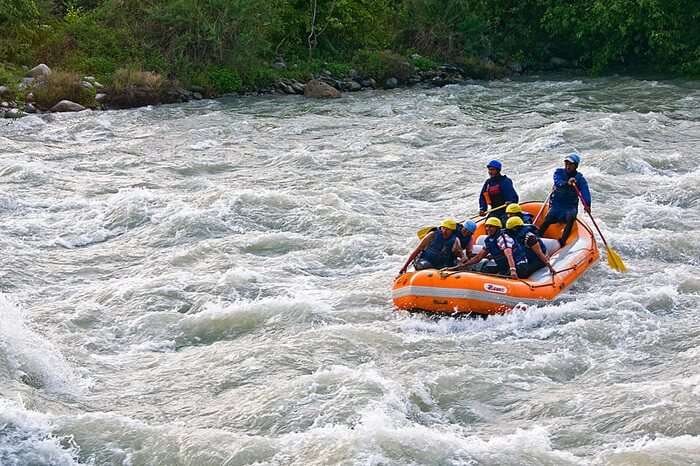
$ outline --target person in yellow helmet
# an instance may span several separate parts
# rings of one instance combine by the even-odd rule
[[[496,268],[492,271],[488,271],[515,278],[523,278],[527,276],[527,260],[524,249],[510,236],[502,229],[503,226],[499,218],[491,217],[486,220],[485,225],[487,236],[484,242],[484,247],[473,257],[465,261],[460,261],[459,267],[467,267],[477,263],[489,256],[496,262]]]
[[[444,220],[437,229],[427,234],[411,254],[399,272],[401,274],[405,274],[409,266],[412,262],[416,271],[431,268],[441,268],[453,266],[457,260],[465,257],[460,241],[456,233],[457,227],[457,222],[449,218]]]
[[[546,254],[547,250],[546,246],[536,234],[537,228],[530,224],[525,224],[521,218],[514,216],[509,218],[506,224],[506,230],[509,235],[524,248],[528,263],[527,272],[528,276],[543,267],[547,267],[552,275],[556,273],[553,267],[549,261]]]
[[[516,203],[507,204],[506,211],[507,220],[513,217],[518,217],[523,220],[523,223],[528,224],[532,224],[533,219],[532,215],[528,213],[523,211],[520,205]]]

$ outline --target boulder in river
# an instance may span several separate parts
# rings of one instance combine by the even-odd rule
[[[332,86],[328,84],[318,80],[311,80],[305,84],[304,94],[306,97],[319,98],[336,98],[341,96],[340,92]]]
[[[62,100],[55,105],[49,110],[52,112],[78,112],[86,109],[85,107],[69,100]]]
[[[398,87],[398,82],[397,78],[391,77],[385,80],[384,87],[386,89],[393,89],[397,87]]]

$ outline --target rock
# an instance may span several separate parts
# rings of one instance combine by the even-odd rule
[[[31,92],[25,96],[25,101],[28,102],[34,102],[34,94]]]
[[[200,86],[196,86],[194,85],[190,87],[190,91],[193,93],[195,93],[204,94],[205,90],[204,87]]]
[[[392,77],[390,78],[389,78],[385,81],[384,86],[385,89],[393,89],[397,87],[398,87],[398,81],[396,78]]]
[[[13,108],[4,113],[4,117],[10,119],[21,118],[25,114],[18,109],[14,108]]]
[[[103,103],[107,101],[107,94],[103,93],[97,93],[95,96],[95,101],[98,103]]]
[[[18,89],[23,90],[33,86],[35,81],[35,79],[31,77],[27,77],[22,79],[18,86]]]
[[[286,63],[285,63],[282,61],[278,61],[272,64],[272,68],[280,70],[282,69],[286,69],[287,67]]]
[[[523,65],[519,62],[513,62],[508,65],[511,71],[515,73],[522,73],[524,69]]]
[[[105,87],[102,84],[96,81],[92,82],[92,83],[96,90],[97,89],[102,89]]]
[[[362,85],[359,83],[353,80],[350,80],[348,84],[348,90],[352,92],[360,91],[362,89]]]
[[[37,113],[37,110],[35,106],[31,103],[27,103],[25,106],[25,109],[24,109],[26,113],[31,114]]]
[[[51,112],[78,112],[86,109],[85,107],[69,100],[62,100],[59,102],[50,109]]]
[[[26,76],[31,77],[37,79],[45,79],[51,73],[51,69],[47,65],[43,64],[40,64],[29,70]]]
[[[82,80],[87,81],[94,84],[96,82],[96,78],[92,76],[86,76],[82,78],[84,79]]]
[[[551,66],[559,68],[568,66],[568,61],[564,59],[557,57],[552,57],[549,62]]]
[[[352,80],[354,81],[358,81],[362,78],[361,77],[357,70],[353,69],[350,69],[348,73],[348,77]]]
[[[376,88],[376,82],[373,78],[369,78],[362,81],[361,84],[364,87],[372,88]]]
[[[413,75],[409,77],[408,82],[409,85],[414,85],[419,83],[423,80],[422,79],[420,75]]]
[[[10,94],[10,90],[8,87],[4,86],[0,86],[0,97],[2,97]]]
[[[304,90],[305,88],[304,84],[301,83],[297,81],[292,81],[291,85],[297,94],[304,94]]]
[[[4,101],[0,102],[0,107],[5,108],[9,108],[10,106],[8,102]]]
[[[319,98],[336,98],[341,96],[340,92],[332,86],[326,83],[319,80],[311,80],[305,84],[304,94],[306,97]]]
[[[81,87],[88,90],[93,90],[94,88],[93,84],[87,81],[81,81],[80,83],[80,87]]]
[[[201,93],[197,92],[193,92],[193,98],[196,100],[201,100],[203,99],[203,95]]]
[[[281,81],[277,83],[276,87],[285,94],[296,94],[296,92],[289,82],[285,81]]]

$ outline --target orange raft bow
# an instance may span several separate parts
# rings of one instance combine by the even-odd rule
[[[406,273],[396,278],[393,285],[392,296],[395,306],[400,309],[425,311],[450,314],[460,313],[493,314],[504,313],[519,305],[537,305],[550,303],[556,299],[561,292],[577,280],[600,256],[593,233],[587,225],[577,220],[565,245],[561,248],[557,240],[562,232],[562,225],[551,225],[544,234],[543,240],[547,248],[549,260],[557,272],[553,277],[546,268],[540,269],[525,280],[474,272],[449,272],[432,269]],[[474,252],[478,252],[483,245],[485,234],[484,224],[481,220],[474,234],[475,241]],[[546,207],[540,202],[527,202],[521,204],[523,211],[535,215],[544,207],[546,216]]]

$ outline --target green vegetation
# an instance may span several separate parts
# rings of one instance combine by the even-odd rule
[[[83,87],[81,84],[80,74],[58,71],[50,74],[44,83],[33,90],[35,101],[38,107],[42,109],[49,109],[62,100],[66,99],[87,107],[91,107],[95,105],[95,89]]]
[[[106,84],[111,84],[120,69],[152,71],[185,84],[201,86],[210,95],[269,86],[280,78],[305,79],[324,69],[341,76],[353,68],[366,76],[380,80],[392,76],[405,81],[415,70],[427,71],[444,62],[462,64],[475,77],[491,78],[503,75],[507,66],[515,64],[532,69],[545,68],[553,62],[571,64],[595,74],[621,70],[665,73],[700,77],[700,2],[671,0],[327,0],[0,0],[0,85],[17,77],[20,65],[33,66],[42,62],[55,69],[93,75]],[[282,57],[287,66],[271,66]]]

